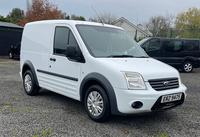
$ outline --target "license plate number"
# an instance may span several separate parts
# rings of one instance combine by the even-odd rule
[[[172,101],[176,101],[181,99],[182,93],[177,93],[179,94],[174,94],[170,95],[162,96],[161,103],[172,102]]]

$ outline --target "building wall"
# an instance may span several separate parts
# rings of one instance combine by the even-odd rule
[[[118,26],[124,29],[130,34],[133,39],[135,38],[135,34],[136,30],[134,27],[127,23],[123,21],[124,22],[118,22],[114,25],[117,26]],[[139,31],[137,31],[137,40],[139,40],[139,38],[144,37],[146,37],[144,34]]]
[[[9,48],[10,50],[11,45],[14,45],[16,43],[21,42],[22,34],[23,29],[16,29],[12,28],[0,27],[0,56],[8,56]]]

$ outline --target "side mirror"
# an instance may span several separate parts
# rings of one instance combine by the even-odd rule
[[[68,45],[66,49],[66,57],[75,58],[76,56],[76,47],[73,45]]]

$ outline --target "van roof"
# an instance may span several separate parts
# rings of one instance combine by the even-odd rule
[[[74,26],[78,24],[87,25],[102,26],[103,26],[102,23],[93,22],[87,21],[70,20],[66,20],[62,19],[64,20],[50,20],[36,21],[28,23],[26,25],[41,24],[63,24],[68,23],[66,24],[72,25]],[[121,28],[116,26],[105,24],[104,23],[104,27],[110,27],[114,28],[123,29]]]

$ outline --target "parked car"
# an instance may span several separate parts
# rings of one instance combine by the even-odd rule
[[[19,60],[20,56],[20,52],[21,42],[19,43],[17,43],[11,46],[11,48],[9,50],[9,58],[11,58],[11,59],[15,57],[17,57]]]
[[[148,38],[144,39],[138,43],[146,52],[149,56],[168,64],[178,69],[182,69],[185,72],[192,72],[193,68],[195,68],[200,67],[200,40],[198,39],[188,39],[166,38],[162,38],[150,37],[152,38]]]
[[[38,94],[40,87],[69,97],[84,103],[86,111],[91,119],[98,122],[102,122],[107,120],[111,114],[122,115],[145,113],[167,110],[167,109],[176,107],[184,102],[186,96],[185,92],[187,88],[182,84],[178,71],[172,67],[154,59],[149,57],[135,41],[131,37],[126,31],[119,27],[99,23],[67,20],[50,20],[46,21],[39,21],[26,24],[23,33],[21,49],[20,70],[20,75],[23,80],[24,91],[29,95],[34,95]]]

